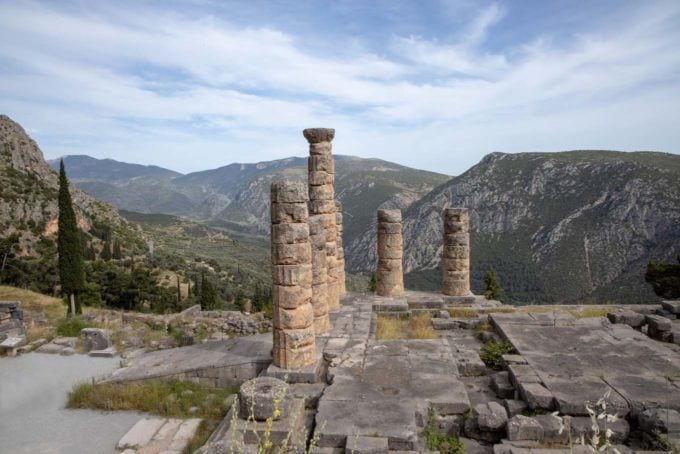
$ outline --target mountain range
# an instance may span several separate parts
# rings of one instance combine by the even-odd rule
[[[269,185],[275,179],[307,179],[307,158],[295,157],[252,164],[237,163],[218,168],[183,175],[160,167],[131,164],[81,155],[63,157],[69,179],[89,194],[124,210],[146,213],[157,213],[179,215],[241,233],[254,231],[265,236],[269,231]],[[378,207],[405,208],[439,185],[449,180],[450,176],[411,168],[378,159],[364,159],[350,156],[336,155],[336,198],[342,202],[345,215],[345,232],[348,239],[363,231],[365,226],[371,222]],[[56,170],[60,160],[53,160],[48,162]]]
[[[442,212],[445,207],[464,206],[470,210],[472,291],[483,292],[483,275],[490,269],[497,270],[507,303],[603,302],[644,303],[658,300],[643,277],[648,261],[673,262],[680,253],[680,156],[668,153],[585,150],[554,153],[491,153],[463,174],[455,177],[413,169],[377,159],[336,156],[336,193],[345,214],[345,245],[348,270],[355,273],[373,271],[376,260],[375,215],[377,208],[402,208],[404,220],[404,265],[407,288],[437,290],[440,280],[439,260],[442,242]],[[177,215],[208,226],[256,237],[259,245],[268,232],[269,183],[278,178],[306,178],[306,158],[296,157],[254,164],[235,164],[185,175],[166,169],[81,156],[64,157],[69,178],[83,190],[72,190],[83,228],[96,224],[129,225],[110,205],[131,211]],[[22,248],[30,252],[30,243],[53,229],[56,217],[56,175],[43,160],[41,152],[19,125],[0,115],[0,223],[3,227],[1,238],[20,231]]]

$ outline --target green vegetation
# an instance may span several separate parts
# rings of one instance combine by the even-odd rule
[[[677,256],[678,264],[669,264],[657,263],[650,261],[645,274],[645,281],[651,284],[655,294],[663,298],[673,299],[680,298],[680,256]]]
[[[66,408],[84,408],[108,411],[121,410],[133,410],[146,412],[166,417],[187,418],[197,417],[218,420],[223,418],[228,410],[225,404],[226,397],[237,392],[236,388],[216,389],[204,388],[191,382],[176,381],[156,382],[113,384],[100,384],[82,383],[75,386],[69,394]],[[195,412],[189,412],[193,407]]]
[[[80,331],[84,328],[93,327],[92,324],[76,316],[73,316],[65,318],[59,320],[56,325],[56,334],[60,336],[73,337],[80,337]]]
[[[437,429],[437,425],[435,412],[433,408],[428,409],[428,420],[423,433],[426,443],[427,449],[431,451],[438,451],[442,454],[465,454],[465,447],[462,441],[457,436],[453,435],[449,436],[440,434]]]
[[[489,341],[484,345],[480,351],[480,357],[486,366],[494,370],[502,370],[502,356],[506,354],[511,354],[515,351],[513,345],[506,341],[501,342]]]
[[[73,316],[82,312],[77,296],[85,286],[85,277],[83,261],[83,254],[80,235],[69,189],[69,185],[62,160],[60,165],[59,180],[59,196],[58,200],[59,212],[57,245],[58,253],[59,275],[62,293],[68,296],[70,303],[68,313]]]
[[[376,339],[383,340],[408,339],[432,339],[436,338],[436,334],[432,326],[430,313],[423,313],[406,318],[400,318],[379,314],[377,318]]]
[[[487,299],[500,301],[502,289],[498,281],[498,277],[494,269],[492,268],[485,274],[484,278],[485,290],[484,295]]]

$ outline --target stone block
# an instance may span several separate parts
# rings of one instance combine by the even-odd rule
[[[533,418],[543,427],[543,435],[540,441],[546,443],[566,444],[569,442],[570,426],[570,417],[563,418],[559,416],[551,414],[544,415],[538,415]]]
[[[311,171],[308,175],[308,181],[309,185],[313,186],[330,185],[334,184],[334,174],[323,171]]]
[[[272,243],[294,244],[297,243],[307,243],[309,239],[311,227],[311,219],[310,221],[310,226],[304,223],[288,223],[274,224],[272,225],[271,238]],[[320,221],[316,223],[320,226]]]
[[[479,404],[474,407],[474,413],[477,419],[477,424],[480,429],[484,431],[497,431],[504,430],[508,419],[508,415],[506,410],[503,406],[496,402],[490,402],[483,404]]]
[[[669,319],[656,315],[646,315],[646,321],[649,329],[660,332],[666,332],[671,331],[672,327],[672,323]]]
[[[478,425],[477,418],[472,417],[465,420],[464,425],[464,435],[470,438],[483,441],[489,443],[498,443],[504,437],[505,431],[490,431],[482,430]]]
[[[680,314],[680,300],[663,300],[661,304],[662,304],[662,308],[669,312],[677,315]]]
[[[527,365],[528,363],[524,357],[520,355],[514,354],[505,354],[507,355],[502,355],[502,359],[503,367],[507,369],[510,365],[514,364],[519,365]]]
[[[297,330],[309,328],[313,324],[314,314],[312,304],[302,304],[294,309],[286,309],[282,307],[274,307],[273,314],[273,323],[275,327],[285,330]]]
[[[539,441],[543,439],[543,426],[534,418],[521,415],[516,415],[509,419],[507,426],[507,432],[508,440],[513,441],[522,441],[526,440],[531,441]]]
[[[379,222],[377,226],[377,231],[378,235],[386,234],[391,235],[402,235],[402,229],[403,227],[401,223],[393,223]]]
[[[509,375],[509,381],[516,390],[518,388],[520,383],[540,383],[541,380],[533,368],[527,364],[509,364],[507,368]]]
[[[301,306],[309,304],[312,300],[313,295],[313,291],[312,287],[274,285],[272,288],[272,295],[273,301],[277,304],[279,308],[286,309],[296,309]]]
[[[306,264],[302,265],[272,265],[272,273],[273,283],[277,285],[311,287],[312,283],[312,264]]]
[[[310,155],[308,159],[308,171],[323,171],[330,174],[334,174],[334,162],[332,154],[328,153],[329,154],[314,155]]]
[[[486,374],[486,366],[481,359],[477,351],[468,349],[458,349],[457,358],[458,371],[461,376],[481,376]]]
[[[309,212],[307,206],[301,203],[279,203],[271,202],[270,219],[273,224],[286,223],[304,223],[308,222],[309,214],[311,212],[311,203]]]
[[[107,330],[96,328],[85,328],[81,330],[81,335],[84,352],[89,352],[93,350],[103,350],[111,347],[110,332]]]
[[[117,352],[116,347],[112,346],[105,349],[97,350],[92,350],[87,354],[91,357],[98,357],[111,358],[117,356]]]
[[[553,410],[555,405],[554,402],[554,397],[552,393],[540,383],[532,383],[520,382],[519,387],[519,393],[522,398],[532,410],[534,409]]]
[[[378,223],[402,223],[402,215],[401,210],[395,210],[379,209],[377,213]]]
[[[626,420],[618,417],[616,421],[610,421],[606,422],[602,420],[597,421],[601,435],[605,433],[605,426],[612,431],[612,435],[610,439],[613,443],[622,443],[627,440],[630,432],[630,426]],[[590,417],[571,417],[570,425],[571,429],[572,439],[575,439],[583,435],[587,441],[594,435],[594,431]]]
[[[638,416],[638,422],[640,429],[647,433],[652,434],[659,433],[680,435],[680,413],[674,409],[655,408],[642,411]]]
[[[271,248],[271,259],[273,264],[280,265],[298,265],[310,264],[312,263],[311,246],[309,242],[291,244],[281,243],[272,243]]]
[[[351,454],[388,454],[388,439],[382,437],[360,436],[348,436],[345,449],[345,452]]]
[[[625,324],[634,328],[639,328],[643,326],[646,322],[645,315],[629,310],[624,309],[613,312],[608,313],[607,317],[611,323],[618,324]]]
[[[509,378],[509,374],[506,370],[492,375],[491,380],[490,387],[496,394],[498,398],[505,399],[512,399],[515,394],[515,390],[510,382]]]
[[[120,440],[116,446],[117,450],[132,449],[138,449],[148,444],[160,428],[165,424],[167,420],[160,418],[143,418],[134,425]]]
[[[309,186],[309,194],[310,200],[333,200],[334,196],[334,189],[332,184],[324,184],[326,185]]]
[[[270,194],[272,203],[306,203],[309,199],[307,185],[300,181],[276,181],[271,184],[271,190]]]
[[[275,328],[273,332],[274,340],[274,346],[283,349],[291,349],[314,344],[315,340],[315,333],[312,324],[314,319],[311,319],[309,327],[298,329],[286,329],[284,330]]]
[[[513,417],[517,415],[521,414],[528,409],[526,402],[519,400],[509,399],[504,400],[504,405],[510,417]]]
[[[258,377],[247,381],[240,386],[239,391],[240,417],[244,419],[252,418],[256,421],[264,421],[270,417],[276,420],[283,416],[287,416],[288,397],[288,384],[283,381],[273,377]]]

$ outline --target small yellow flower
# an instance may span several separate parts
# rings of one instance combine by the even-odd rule
[[[281,412],[278,408],[274,410],[274,418],[276,418],[280,417],[282,413]]]

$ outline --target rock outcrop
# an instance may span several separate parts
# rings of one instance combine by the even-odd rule
[[[673,262],[680,250],[680,155],[647,152],[629,153],[602,151],[575,151],[558,153],[491,154],[465,173],[440,186],[408,208],[404,215],[404,268],[407,286],[438,289],[440,283],[427,280],[442,273],[432,271],[440,266],[443,215],[444,208],[460,206],[469,208],[471,237],[471,284],[473,292],[483,291],[483,274],[492,267],[497,271],[508,301],[535,302],[556,302],[589,298],[630,303],[658,301],[644,279],[645,267],[650,259]],[[364,234],[345,244],[349,271],[373,270],[376,259],[374,227],[367,226]]]

